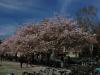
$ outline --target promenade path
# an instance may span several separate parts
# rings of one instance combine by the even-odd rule
[[[30,66],[27,67],[26,64],[23,64],[23,68],[20,68],[20,63],[16,62],[2,61],[4,62],[0,62],[0,75],[7,75],[8,73],[12,73],[12,72],[16,75],[22,75],[23,72],[33,73],[33,70],[35,72],[39,72],[40,70],[44,71],[46,67],[37,65],[32,65],[32,67]],[[53,68],[52,68],[50,69],[49,70],[49,75],[52,75]],[[54,71],[58,74],[56,75],[60,75],[61,74],[57,72],[61,69],[58,69],[57,67],[57,71]],[[64,70],[66,69],[62,69],[60,70]],[[46,75],[48,74],[44,74],[42,75]],[[54,70],[56,69],[55,67]],[[68,71],[70,72],[69,69]]]
[[[22,75],[22,72],[27,71],[28,72],[32,72],[32,70],[34,67],[38,67],[40,66],[33,65],[33,67],[28,66],[30,67],[26,67],[25,63],[24,65],[23,63],[23,68],[21,70],[20,65],[20,63],[14,62],[2,61],[4,62],[0,62],[0,75],[5,75],[5,74],[13,72],[17,75]]]

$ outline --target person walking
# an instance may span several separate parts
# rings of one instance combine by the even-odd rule
[[[24,62],[25,58],[24,55],[21,55],[19,59],[21,69],[23,65],[23,64],[25,61]]]

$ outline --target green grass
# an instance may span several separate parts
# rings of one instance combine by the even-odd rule
[[[26,71],[27,72],[32,72],[32,68],[34,67],[26,67],[26,64],[25,66],[24,64],[22,69],[20,68],[20,64],[15,62],[11,62],[5,61],[1,63],[0,61],[0,63],[1,67],[0,65],[0,75],[6,75],[8,73],[12,73],[12,72],[16,74],[14,75],[22,75],[22,72]]]

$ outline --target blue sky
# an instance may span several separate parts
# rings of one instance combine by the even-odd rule
[[[17,28],[23,24],[24,23],[38,21],[46,17],[51,17],[53,16],[55,12],[60,14],[61,15],[65,14],[66,16],[66,14],[70,16],[74,16],[76,11],[80,8],[87,5],[91,5],[92,4],[96,6],[98,11],[98,19],[100,16],[100,0],[0,0],[0,36],[1,38],[7,36],[8,36],[14,33],[16,29]]]

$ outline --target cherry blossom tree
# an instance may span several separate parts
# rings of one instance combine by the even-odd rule
[[[51,18],[46,21],[46,22],[44,21],[34,24],[24,26],[20,28],[18,28],[15,34],[3,41],[3,42],[0,46],[2,50],[10,49],[8,50],[10,51],[27,53],[40,52],[46,52],[50,49],[56,52],[63,51],[64,47],[65,49],[66,50],[71,50],[72,47],[75,50],[79,49],[80,51],[83,47],[88,46],[91,44],[93,44],[97,42],[95,37],[97,36],[90,33],[82,31],[82,29],[77,27],[77,23],[73,20],[64,18],[65,17],[59,17],[57,18],[52,18],[51,20]],[[4,48],[6,49],[3,49]]]

